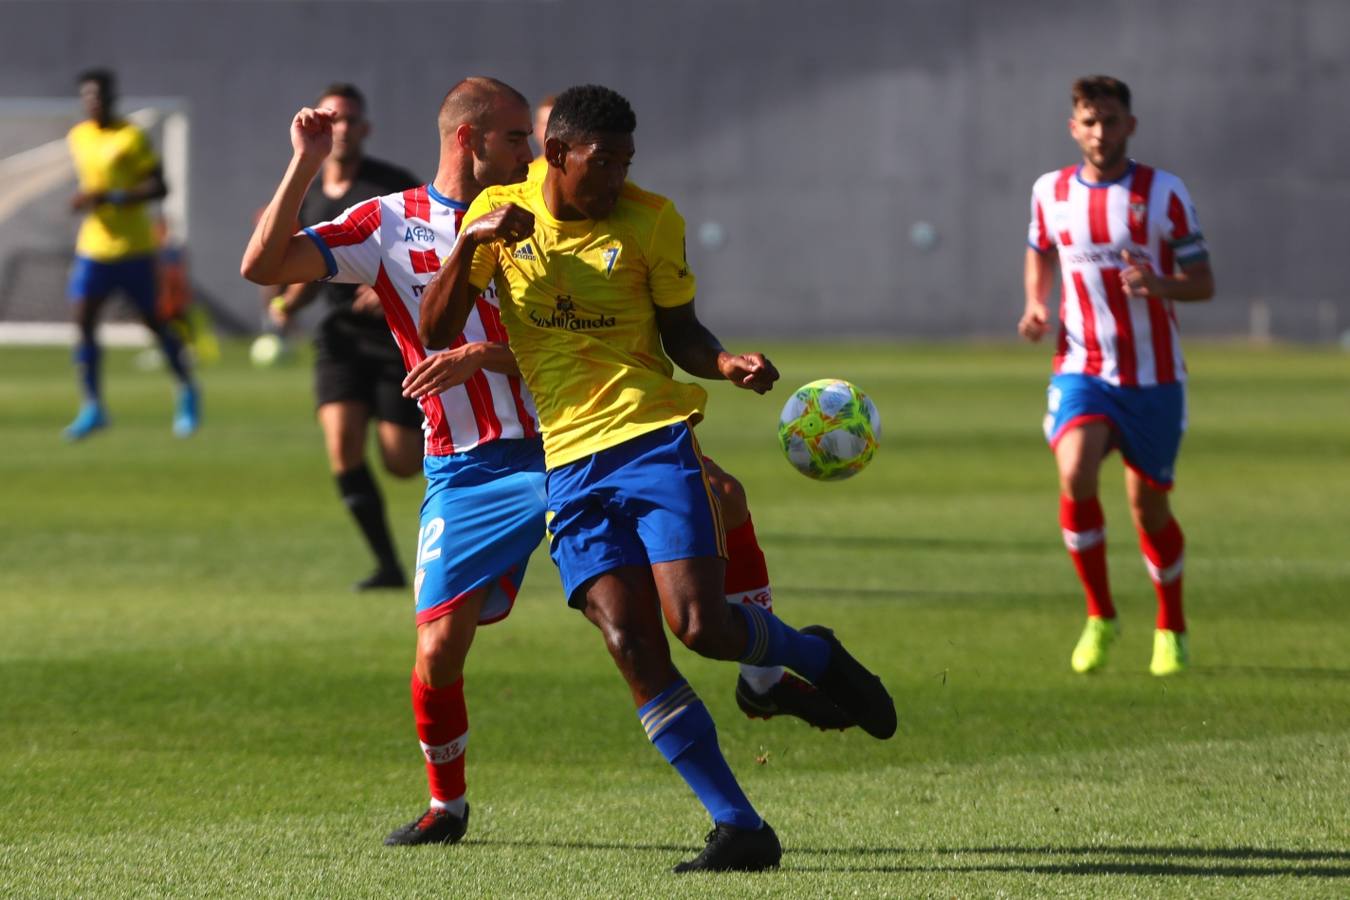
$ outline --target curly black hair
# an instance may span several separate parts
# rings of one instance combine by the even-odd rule
[[[600,134],[632,134],[636,128],[636,116],[629,102],[617,92],[602,86],[589,84],[570,87],[557,96],[547,125],[547,137],[555,137],[565,141]]]

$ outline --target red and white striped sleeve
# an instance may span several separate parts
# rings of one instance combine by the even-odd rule
[[[1170,248],[1177,265],[1183,268],[1208,260],[1207,245],[1201,232],[1195,210],[1182,180],[1173,176],[1168,182],[1165,214],[1161,222],[1163,239]]]
[[[1028,232],[1028,245],[1039,253],[1046,253],[1056,248],[1054,240],[1047,226],[1044,206],[1040,194],[1041,182],[1045,179],[1039,179],[1033,189],[1031,199],[1030,222]]]
[[[380,268],[382,253],[380,242],[380,229],[382,210],[380,198],[373,198],[349,208],[334,220],[303,229],[323,254],[328,270],[327,280],[340,283],[374,284]]]

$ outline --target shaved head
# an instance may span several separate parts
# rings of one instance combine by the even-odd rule
[[[478,129],[484,128],[491,114],[503,100],[518,103],[528,109],[530,103],[521,93],[503,82],[490,77],[474,76],[463,80],[450,89],[442,102],[438,116],[438,128],[443,139],[454,132],[463,123]]]

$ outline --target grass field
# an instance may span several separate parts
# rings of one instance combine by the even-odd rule
[[[1193,671],[1170,681],[1147,675],[1154,602],[1124,507],[1118,458],[1104,472],[1112,574],[1125,629],[1107,671],[1084,679],[1067,668],[1084,612],[1057,527],[1053,465],[1039,435],[1047,357],[1037,348],[777,345],[768,347],[789,386],[826,375],[854,379],[878,401],[887,433],[873,467],[850,483],[815,485],[790,470],[773,443],[779,396],[759,398],[718,385],[701,436],[706,449],[746,484],[785,620],[828,623],[889,682],[901,712],[900,734],[883,744],[856,732],[819,734],[794,721],[750,722],[733,705],[734,668],[677,652],[678,663],[712,709],[728,759],[786,847],[778,873],[675,878],[668,868],[700,846],[707,823],[692,796],[647,743],[596,632],[561,602],[555,570],[541,550],[512,618],[481,632],[469,664],[471,833],[460,846],[397,851],[380,846],[382,835],[425,807],[425,785],[407,697],[413,633],[408,597],[350,593],[369,565],[326,472],[303,365],[257,372],[238,346],[205,375],[206,428],[189,442],[171,438],[169,379],[136,371],[128,351],[110,353],[107,378],[114,428],[79,446],[59,440],[76,402],[66,351],[4,348],[0,364],[0,896],[243,896],[1346,896],[1350,872],[1350,353],[1194,347],[1190,426],[1174,506],[1186,531]],[[421,484],[383,482],[404,556],[411,556]]]

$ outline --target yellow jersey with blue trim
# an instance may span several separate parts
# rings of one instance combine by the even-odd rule
[[[103,127],[90,119],[76,125],[68,134],[67,139],[81,190],[87,193],[131,190],[143,182],[160,164],[144,131],[129,122],[115,121]],[[156,249],[156,241],[146,204],[119,204],[105,203],[97,206],[86,215],[79,230],[76,246],[76,254],[102,263],[153,254]]]
[[[495,281],[503,321],[522,375],[536,401],[549,469],[572,462],[669,424],[700,420],[708,396],[701,386],[675,380],[673,365],[664,352],[655,319],[657,307],[677,307],[693,301],[696,281],[685,259],[684,222],[671,200],[627,183],[614,210],[603,220],[560,221],[551,214],[542,196],[543,178],[532,178],[517,184],[489,188],[479,194],[464,216],[465,225],[498,207],[513,203],[536,216],[533,235],[511,246],[499,241],[476,248],[469,280],[479,290]]]

